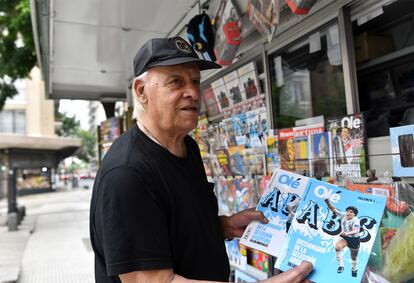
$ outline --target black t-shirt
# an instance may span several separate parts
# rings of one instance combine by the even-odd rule
[[[228,281],[229,273],[229,265],[219,221],[217,203],[213,190],[213,184],[209,183],[205,175],[198,147],[192,138],[186,135],[187,158],[179,158],[151,140],[135,125],[116,141],[105,156],[95,181],[91,203],[90,222],[91,241],[95,254],[95,280],[100,283],[109,282],[120,282],[117,275],[135,271],[173,268],[175,273],[190,279],[224,281]]]

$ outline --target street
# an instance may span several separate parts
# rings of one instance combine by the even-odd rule
[[[77,189],[64,189],[54,192],[18,197],[18,204],[26,206],[27,218],[35,217],[35,222],[34,231],[28,238],[27,244],[22,256],[18,283],[75,283],[80,282],[85,283],[94,281],[93,253],[91,247],[89,237],[89,206],[92,189],[90,184],[90,189],[83,189],[83,184],[79,184],[81,188]]]

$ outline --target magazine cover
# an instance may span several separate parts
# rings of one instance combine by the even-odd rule
[[[295,170],[294,172],[298,174],[306,176],[310,176],[310,171],[309,140],[309,136],[313,134],[320,133],[324,131],[324,124],[313,124],[315,125],[310,125],[298,127],[293,127],[294,135],[294,144],[295,154],[294,152],[295,159],[294,166]]]
[[[332,176],[333,168],[332,156],[331,139],[331,132],[323,132],[321,133],[313,134],[309,136],[309,147],[310,169],[310,176],[318,179],[327,177]]]
[[[218,100],[220,109],[223,110],[227,108],[231,105],[229,95],[225,86],[223,78],[221,78],[211,83],[211,87],[216,98]]]
[[[263,149],[253,148],[243,149],[243,153],[244,163],[246,168],[249,175],[264,175],[265,171],[264,169],[265,155],[263,151]]]
[[[243,255],[241,254],[239,246],[239,243],[237,239],[234,239],[230,241],[225,241],[226,249],[227,254],[229,259],[229,263],[233,266],[244,269],[247,263],[247,259],[245,254]]]
[[[224,76],[223,79],[228,93],[231,100],[231,105],[235,105],[241,102],[246,99],[245,94],[242,90],[240,86],[240,81],[238,76],[237,71],[233,71]]]
[[[294,163],[295,155],[294,142],[294,138],[295,132],[294,134],[293,128],[287,128],[285,129],[279,129],[278,132],[278,152],[280,160],[280,168],[287,171],[294,172]]]
[[[238,177],[235,177],[234,181],[236,188],[236,212],[239,212],[256,206],[257,202],[257,201],[254,188],[254,183],[252,178],[248,177],[236,176]]]
[[[386,200],[386,198],[354,192],[323,182],[312,179],[309,183],[305,194],[299,204],[290,229],[283,246],[281,254],[276,263],[275,267],[283,271],[290,269],[298,265],[304,260],[312,262],[314,268],[308,279],[314,282],[347,282],[361,282],[381,220]]]
[[[235,133],[233,129],[233,123],[231,118],[225,118],[227,119],[223,119],[220,123],[220,138],[222,143],[224,147],[237,146]]]
[[[256,29],[267,38],[268,42],[272,41],[276,27],[279,21],[279,0],[249,0],[248,4],[247,13],[249,19]]]
[[[233,129],[235,136],[237,146],[238,145],[242,145],[246,146],[246,148],[250,147],[250,140],[248,124],[247,117],[246,113],[240,113],[242,114],[235,115],[231,118],[232,122]]]
[[[278,143],[278,136],[277,129],[271,129],[266,137],[266,167],[267,175],[272,175],[274,171],[278,168],[279,168],[279,164]]]
[[[248,225],[241,239],[241,243],[252,248],[256,249],[277,257],[280,255],[281,248],[287,232],[291,224],[292,219],[300,199],[306,188],[307,184],[310,179],[306,177],[279,169],[274,172],[270,181],[267,187],[259,201],[256,209],[263,212],[270,222],[267,224],[262,224],[256,221]]]
[[[401,177],[409,177],[414,176],[414,125],[405,126],[390,128],[390,137],[392,157],[393,169],[393,175]]]
[[[208,87],[202,91],[203,96],[207,111],[208,116],[211,117],[220,114],[221,112],[220,106],[216,96],[213,91],[212,87]]]
[[[358,177],[365,176],[366,164],[366,150],[365,127],[363,116],[360,112],[355,114],[336,118],[331,118],[327,119],[327,130],[331,132],[332,138],[332,147],[334,168],[333,177],[336,176],[336,172],[341,172],[343,176],[354,177]]]
[[[248,99],[254,97],[260,93],[257,75],[256,68],[254,62],[251,62],[237,69],[237,71],[240,81],[240,85],[242,86],[242,90],[245,94],[245,97]]]
[[[227,176],[232,176],[231,164],[230,161],[229,154],[227,148],[219,148],[214,151],[216,151],[216,155],[221,169],[222,175]]]
[[[245,176],[249,174],[249,169],[246,165],[244,154],[244,152],[245,146],[232,146],[228,148],[229,156],[230,160],[231,168],[233,175],[238,175]]]
[[[236,191],[231,186],[231,185],[226,177],[222,176],[219,176],[215,178],[215,185],[216,187],[219,212],[219,215],[230,215],[234,213],[235,212],[236,198]]]
[[[257,199],[260,199],[265,191],[271,179],[271,176],[266,176],[267,175],[263,176],[255,176],[256,181],[257,185],[256,187],[257,189]]]
[[[265,142],[265,138],[268,132],[267,128],[266,111],[266,107],[262,107],[246,112],[248,128],[249,128],[249,132],[250,146],[257,148],[263,148],[266,146]]]
[[[242,23],[236,9],[231,0],[227,0],[225,1],[221,1],[219,9],[218,9],[216,25],[216,34],[215,39],[214,52],[217,58],[217,63],[221,65],[230,65],[236,55],[239,46],[241,42]]]

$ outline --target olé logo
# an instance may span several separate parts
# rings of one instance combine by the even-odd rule
[[[294,189],[297,189],[300,183],[299,184],[300,177],[299,179],[295,179],[294,176],[291,176],[284,174],[278,178],[279,183],[287,185]]]
[[[360,128],[361,123],[361,119],[359,118],[354,118],[354,116],[350,116],[352,117],[344,117],[341,121],[341,126],[342,128],[346,127],[350,129],[356,128]]]
[[[177,48],[181,51],[189,54],[193,52],[191,46],[184,40],[180,38],[177,38],[174,42]]]
[[[341,198],[339,194],[333,192],[333,189],[329,189],[326,187],[321,185],[317,185],[314,190],[314,194],[318,197],[322,198],[323,199],[329,199],[330,202],[337,203]]]

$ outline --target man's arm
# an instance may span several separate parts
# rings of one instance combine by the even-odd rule
[[[229,238],[240,237],[243,235],[244,231],[249,223],[256,220],[266,225],[269,221],[263,214],[261,211],[257,211],[253,208],[239,212],[231,216],[220,216],[220,222],[224,238]]]
[[[220,283],[215,281],[204,281],[187,279],[181,276],[174,274],[172,269],[164,269],[162,270],[142,271],[138,271],[125,274],[121,274],[120,277],[122,283],[208,283]],[[313,267],[311,263],[304,261],[298,266],[288,271],[265,280],[258,282],[265,283],[289,283],[310,282],[306,278],[308,274],[312,271]]]
[[[328,199],[324,199],[325,202],[330,210],[336,215],[337,213],[337,211],[335,207],[330,203]]]

